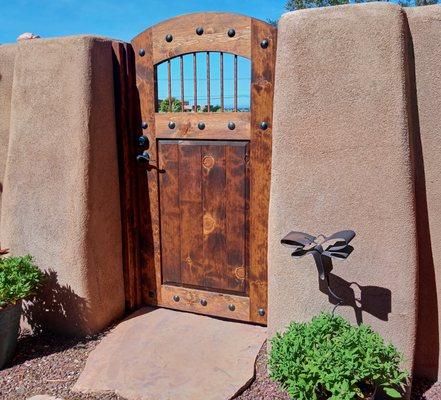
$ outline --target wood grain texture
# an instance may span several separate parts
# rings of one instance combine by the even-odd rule
[[[179,55],[193,52],[214,51],[226,52],[236,54],[247,58],[251,58],[251,51],[250,47],[251,39],[251,21],[250,17],[240,15],[225,13],[195,13],[182,16],[162,22],[143,32],[133,39],[137,42],[146,42],[145,36],[152,35],[153,46],[152,62],[157,64],[165,60]],[[203,27],[204,33],[200,36],[196,34],[196,27]],[[227,33],[230,28],[233,28],[236,32],[234,37],[229,37]],[[165,40],[166,34],[171,34],[173,39],[170,43]]]
[[[156,169],[148,169],[145,164],[139,164],[138,172],[139,224],[139,236],[140,264],[142,272],[142,287],[143,301],[148,304],[156,304],[160,299],[160,287],[162,282],[161,269],[160,234],[159,211],[158,174]],[[140,119],[136,121],[140,127],[141,121],[146,121],[149,127],[142,132],[149,138],[150,144],[149,152],[151,157],[151,164],[155,165],[157,161],[157,148],[155,130],[155,95],[156,79],[152,57],[152,35],[149,29],[144,36],[138,36],[131,42],[136,56],[136,80],[138,91],[140,110]],[[142,57],[138,51],[143,48],[146,54]]]
[[[197,313],[244,321],[249,321],[249,298],[245,297],[207,291],[166,285],[163,285],[161,289],[161,301],[159,305],[164,307]],[[207,305],[203,306],[200,300],[207,300]],[[234,312],[229,309],[229,305],[234,305]],[[175,295],[179,296],[179,302],[173,299]]]
[[[200,146],[194,145],[184,145],[179,147],[179,156],[180,160],[179,171],[180,198],[181,254],[181,275],[183,284],[203,287],[205,282],[205,270],[203,262],[203,234],[202,230],[203,222],[203,210],[201,178],[201,150]]]
[[[225,155],[225,146],[213,145],[201,145],[202,167],[203,209],[203,247],[205,275],[204,287],[212,289],[227,289],[228,277],[225,268],[227,262],[225,228],[226,214],[225,194],[226,190]]]
[[[261,21],[252,19],[252,41],[251,45],[252,53],[251,110],[250,174],[250,269],[249,280],[250,310],[250,320],[257,323],[266,324],[267,318],[267,301],[268,271],[267,262],[268,218],[270,183],[272,132],[272,117],[274,86],[277,31],[275,27]],[[270,45],[266,48],[262,48],[260,44],[263,39],[268,39]],[[263,131],[259,125],[263,121],[267,122],[269,128]],[[257,311],[261,308],[265,310],[265,315],[261,317]]]
[[[133,310],[142,304],[140,284],[141,280],[138,259],[138,244],[137,229],[138,221],[136,165],[134,159],[135,148],[133,138],[134,109],[136,88],[134,84],[134,64],[133,51],[128,44],[119,42],[112,42],[115,101],[115,114],[117,134],[119,174],[120,179],[122,236],[123,242],[123,269],[126,311]]]
[[[181,283],[181,270],[180,266],[181,262],[181,241],[179,179],[179,151],[177,143],[164,142],[158,141],[158,147],[159,163],[160,167],[164,172],[159,174],[160,198],[161,241],[162,283]]]
[[[142,292],[144,302],[177,309],[266,324],[267,300],[267,234],[271,157],[272,114],[276,39],[276,29],[266,23],[246,17],[220,13],[205,13],[188,15],[164,22],[141,33],[132,42],[136,55],[137,77],[141,117],[149,126],[144,133],[150,140],[151,165],[163,168],[167,176],[159,174],[155,168],[138,167],[139,231],[140,264],[142,271]],[[250,58],[252,67],[251,90],[251,113],[155,113],[156,76],[154,66],[158,63],[176,56],[201,51],[213,51],[226,52]],[[237,300],[236,313],[225,309],[226,303]],[[211,300],[205,308],[199,303],[202,295]],[[226,34],[230,27],[237,31],[232,39]],[[269,47],[263,48],[260,44],[263,39],[269,39]],[[179,255],[179,271],[171,271]],[[199,36],[194,32],[200,25],[205,33]],[[167,34],[174,35],[170,44],[164,40]],[[175,293],[185,300],[177,302],[172,299]],[[259,125],[264,120],[269,128],[263,131]],[[227,128],[230,121],[236,124],[234,131]],[[198,122],[205,122],[205,130],[198,129]],[[140,48],[145,50],[145,57],[137,55]],[[172,120],[177,125],[171,130],[168,125]],[[265,309],[265,315],[259,316],[259,309]],[[175,241],[179,225],[179,242]],[[210,168],[210,156],[215,161]],[[162,267],[161,262],[161,238],[162,242]]]
[[[223,140],[227,139],[236,140],[246,140],[250,139],[250,122],[251,114],[247,112],[237,112],[217,113],[213,112],[207,113],[193,113],[187,112],[185,113],[156,113],[155,117],[157,133],[157,138],[204,139]],[[231,131],[228,127],[229,122],[235,122],[235,129]],[[205,127],[202,131],[198,127],[199,122],[205,122]],[[168,125],[170,121],[175,122],[175,129],[170,129]]]
[[[249,184],[246,164],[248,156],[248,142],[241,142],[233,146],[226,146],[226,190],[225,194],[226,204],[226,212],[225,231],[227,254],[227,286],[230,290],[245,293],[249,265],[247,250],[248,232],[248,212],[247,208]]]

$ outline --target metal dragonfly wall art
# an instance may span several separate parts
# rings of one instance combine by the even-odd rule
[[[324,262],[327,259],[345,260],[351,253],[354,249],[349,244],[355,236],[355,232],[351,230],[344,230],[335,233],[327,237],[323,235],[314,236],[301,232],[292,231],[285,236],[281,241],[284,246],[293,249],[292,258],[300,258],[306,255],[312,255],[315,261],[320,280],[325,281],[329,294],[338,300],[338,304],[334,309],[343,303],[342,299],[334,293],[330,287],[329,278],[329,271],[326,271]]]

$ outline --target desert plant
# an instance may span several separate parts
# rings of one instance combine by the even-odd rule
[[[385,343],[381,336],[366,325],[353,326],[341,317],[328,314],[321,314],[308,323],[291,323],[283,334],[278,333],[272,340],[269,361],[270,377],[281,384],[282,388],[293,398],[300,400],[318,400],[323,399],[342,400],[370,398],[377,387],[382,389],[388,396],[395,398],[401,398],[403,388],[408,376],[407,372],[399,369],[403,358],[393,345]]]
[[[0,309],[10,304],[14,304],[18,301],[26,298],[32,295],[40,285],[43,279],[43,274],[34,263],[33,258],[29,255],[18,257],[8,257],[0,259]]]

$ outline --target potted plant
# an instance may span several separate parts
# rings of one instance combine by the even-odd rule
[[[291,323],[284,333],[278,333],[271,341],[271,350],[269,356],[269,371],[271,379],[279,382],[293,399],[304,400],[325,400],[374,399],[377,392],[382,391],[392,398],[401,398],[409,373],[400,369],[403,358],[393,345],[385,343],[381,336],[366,325],[353,326],[341,317],[328,314],[321,314],[308,323]]]
[[[40,285],[43,279],[43,274],[34,263],[32,257],[28,255],[20,257],[9,257],[0,259],[0,370],[9,361],[13,354],[16,346],[18,336],[21,312],[22,310],[21,301],[32,295]],[[6,251],[0,251],[3,255]]]

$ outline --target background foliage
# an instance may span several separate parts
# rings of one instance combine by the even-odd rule
[[[391,344],[385,344],[382,338],[367,325],[353,326],[341,317],[328,314],[322,314],[308,323],[291,323],[284,334],[278,334],[271,340],[271,350],[269,358],[270,376],[273,380],[280,382],[283,389],[287,391],[291,397],[300,400],[325,399],[340,400],[361,399],[368,390],[376,386],[381,387],[390,397],[401,398],[402,385],[405,383],[408,373],[399,369],[403,358]]]

